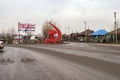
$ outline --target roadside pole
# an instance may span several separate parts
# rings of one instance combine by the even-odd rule
[[[19,45],[20,43],[20,32],[19,27],[20,23],[18,21],[18,26],[19,38]]]
[[[116,20],[116,12],[114,12],[114,16],[115,20],[114,25],[114,29],[115,39],[115,43],[117,43],[117,31]]]
[[[85,42],[87,42],[87,41],[86,38],[87,40],[86,31],[86,24],[87,22],[86,21],[84,22],[85,26]]]

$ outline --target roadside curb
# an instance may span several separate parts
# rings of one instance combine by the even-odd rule
[[[96,43],[92,43],[93,45],[106,47],[113,47],[120,48],[120,45],[118,44],[102,44]]]

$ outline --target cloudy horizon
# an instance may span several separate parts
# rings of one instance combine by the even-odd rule
[[[59,26],[63,33],[74,32],[79,32],[84,31],[84,21],[88,22],[87,23],[87,28],[91,29],[95,31],[99,29],[105,29],[108,31],[113,30],[114,22],[114,13],[116,10],[117,14],[117,20],[119,19],[120,13],[120,4],[119,6],[120,1],[118,0],[0,0],[0,32],[7,31],[8,29],[15,28],[15,29],[17,33],[17,27],[18,22],[36,24],[36,33],[41,33],[41,30],[42,26],[46,20],[47,21],[52,20],[57,23],[58,27]],[[70,27],[70,31],[68,31],[68,27]],[[65,30],[66,27],[66,32]]]

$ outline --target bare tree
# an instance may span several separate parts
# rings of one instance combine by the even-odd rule
[[[12,27],[10,31],[12,35],[13,34],[16,34],[16,32],[15,28]]]
[[[8,28],[5,39],[8,43],[12,43],[13,41],[14,36],[16,33],[15,29],[13,27],[10,29]]]
[[[53,30],[53,29],[50,24],[48,24],[47,22],[43,24],[42,31],[44,38],[48,37],[48,30]]]

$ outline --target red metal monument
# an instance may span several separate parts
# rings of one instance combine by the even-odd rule
[[[47,22],[55,29],[53,30],[48,30],[49,38],[46,38],[45,41],[46,44],[51,43],[53,44],[60,41],[61,39],[61,32],[56,25],[52,24],[53,23]],[[58,35],[56,39],[55,37],[55,33],[56,34]]]

